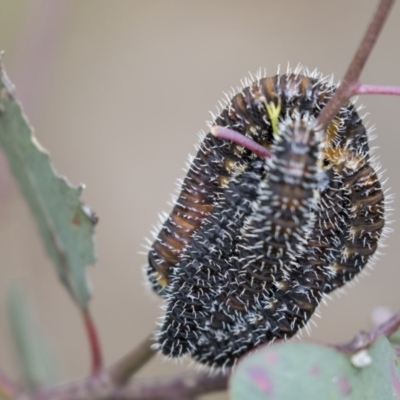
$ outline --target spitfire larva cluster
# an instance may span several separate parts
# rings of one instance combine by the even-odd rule
[[[367,132],[352,102],[346,103],[325,131],[320,131],[314,122],[336,90],[336,86],[314,74],[289,73],[272,77],[261,77],[247,82],[238,93],[227,96],[222,112],[213,121],[214,125],[226,127],[245,135],[269,150],[273,156],[265,160],[243,146],[206,134],[184,180],[174,208],[164,223],[149,252],[148,277],[154,290],[166,300],[166,312],[157,336],[159,349],[167,356],[178,357],[187,354],[202,363],[214,367],[232,366],[239,357],[260,344],[290,337],[305,325],[324,296],[354,278],[365,266],[375,252],[384,226],[384,197],[378,175],[371,163]]]

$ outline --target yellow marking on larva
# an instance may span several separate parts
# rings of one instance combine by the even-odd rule
[[[275,102],[272,101],[268,103],[264,103],[267,111],[268,116],[270,120],[273,132],[277,139],[279,136],[278,121],[281,111],[281,101],[279,97],[278,99],[278,103],[279,104],[275,105]]]
[[[337,135],[339,129],[339,125],[340,119],[336,118],[334,118],[328,126],[326,130],[325,145],[326,146],[331,146],[334,140]]]
[[[346,266],[343,265],[337,262],[336,262],[332,265],[332,269],[337,273],[339,273],[343,271],[344,270],[346,270]]]
[[[223,187],[227,186],[229,184],[230,178],[229,176],[222,175],[221,174],[218,178],[219,185]]]
[[[237,161],[233,160],[234,159],[225,158],[224,162],[224,166],[227,172],[232,172],[235,168],[237,164]]]
[[[327,147],[322,150],[323,157],[328,160],[340,173],[345,165],[347,169],[351,169],[355,171],[359,169],[365,162],[365,159],[363,155],[357,154],[347,148],[339,148]]]
[[[158,284],[163,287],[169,286],[168,285],[168,279],[164,276],[160,274],[156,271],[155,270],[154,274]]]
[[[322,150],[323,157],[333,165],[337,166],[343,163],[344,159],[345,159],[346,149],[340,148],[327,147]]]
[[[344,150],[345,149],[332,147],[332,145],[338,133],[339,127],[339,119],[335,118],[327,127],[325,136],[322,145],[322,149],[321,151],[322,155],[322,159],[318,160],[318,166],[323,169],[329,169],[330,165],[326,166],[323,165],[323,159],[329,161],[331,165],[336,165],[340,164],[340,160],[343,160]]]

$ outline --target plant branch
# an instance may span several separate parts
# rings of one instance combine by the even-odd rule
[[[141,379],[134,381],[131,385],[124,387],[113,386],[106,376],[97,375],[96,377],[91,377],[81,381],[54,388],[45,389],[26,399],[27,400],[96,400],[100,399],[115,400],[191,400],[197,396],[217,391],[227,390],[229,374],[220,374],[211,376],[210,373],[204,372],[195,374],[182,374],[178,376],[170,377],[158,377],[150,379]]]
[[[339,87],[334,95],[327,105],[322,111],[317,120],[317,123],[324,131],[341,107],[353,94],[353,86],[358,83],[360,75],[380,33],[394,3],[394,0],[381,0],[378,6],[373,18],[355,55]]]
[[[253,140],[247,137],[240,133],[225,127],[219,126],[212,126],[211,133],[212,135],[218,138],[231,141],[250,150],[257,155],[262,158],[271,158],[271,152],[264,147]]]
[[[393,86],[377,85],[373,85],[357,83],[353,85],[352,91],[352,95],[376,94],[383,95],[400,95],[400,86]]]
[[[333,345],[333,347],[342,352],[346,354],[353,354],[370,346],[376,341],[379,336],[391,336],[400,326],[400,312],[398,312],[385,322],[377,327],[373,329],[369,332],[361,332],[354,337],[351,341],[345,343]]]
[[[210,373],[186,374],[169,378],[157,378],[149,380],[137,380],[127,387],[123,386],[132,375],[136,372],[149,360],[154,356],[155,352],[151,347],[153,335],[149,335],[140,345],[112,366],[95,375],[82,380],[58,387],[41,390],[28,399],[33,400],[93,400],[101,398],[114,399],[130,399],[134,400],[159,399],[191,399],[198,395],[226,389],[227,388],[228,374],[220,374],[211,376]]]
[[[44,389],[31,396],[29,400],[93,400],[101,398],[111,398],[122,389],[124,384],[144,365],[157,353],[152,347],[152,335],[149,335],[143,342],[109,368],[105,368],[90,376],[85,379],[81,380],[57,387]]]
[[[134,350],[114,365],[96,375],[81,381],[71,383],[67,385],[43,390],[30,397],[29,400],[92,400],[103,398],[110,400],[153,400],[192,399],[199,395],[226,389],[230,373],[212,376],[208,373],[187,374],[170,378],[154,378],[150,380],[137,379],[128,386],[122,386],[130,377],[154,355],[154,350],[151,349],[151,335]],[[328,345],[347,355],[351,355],[372,345],[379,336],[391,336],[400,326],[400,312],[397,312],[392,318],[368,332],[360,332],[349,342]]]
[[[129,379],[132,376],[155,355],[157,351],[152,348],[153,339],[152,341],[153,336],[151,333],[146,339],[130,352],[117,362],[108,369],[108,373],[112,382],[117,386],[124,385]]]
[[[114,386],[122,386],[143,366],[157,353],[152,347],[152,333],[136,347],[113,365],[106,369],[107,378],[111,381]],[[100,373],[103,366],[102,360],[101,349],[96,328],[88,310],[84,314],[84,321],[90,347],[92,359],[92,377]]]
[[[8,378],[5,374],[0,371],[0,399],[5,399],[7,400],[16,398],[20,392],[20,389],[18,385]]]
[[[108,400],[158,400],[192,399],[198,396],[218,391],[227,390],[229,374],[220,374],[212,376],[208,372],[195,374],[185,374],[172,378],[158,380],[156,386],[153,381],[142,381],[134,382],[133,385],[123,388],[112,394]]]
[[[83,316],[85,328],[89,344],[91,356],[91,369],[92,375],[96,375],[101,369],[103,365],[101,348],[97,331],[96,327],[89,311],[90,310],[83,311]]]

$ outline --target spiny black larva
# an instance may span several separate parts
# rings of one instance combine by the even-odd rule
[[[262,159],[246,148],[208,134],[204,138],[183,182],[179,197],[150,249],[147,275],[154,290],[165,299],[165,315],[160,329],[156,336],[159,350],[167,356],[178,357],[186,354],[203,364],[216,368],[234,365],[239,357],[260,344],[290,337],[306,324],[324,295],[352,280],[365,266],[375,252],[384,226],[384,197],[377,173],[371,164],[367,132],[351,101],[345,104],[324,132],[315,130],[315,120],[335,92],[336,86],[314,74],[302,75],[296,72],[247,81],[241,91],[227,98],[224,108],[212,124],[229,128],[249,137],[272,152],[272,158]]]

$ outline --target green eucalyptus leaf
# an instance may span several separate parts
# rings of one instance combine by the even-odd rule
[[[331,348],[315,344],[290,342],[264,347],[243,359],[233,374],[230,381],[230,394],[232,400],[264,400],[268,399],[283,400],[308,400],[313,399],[336,400],[377,400],[400,399],[400,370],[396,354],[386,337],[380,337],[367,351],[362,358],[366,361],[363,366],[355,366],[351,358]]]
[[[82,205],[80,198],[82,187],[73,187],[62,177],[57,174],[51,164],[49,155],[40,145],[34,136],[31,128],[20,106],[14,96],[13,87],[6,74],[0,60],[0,144],[7,159],[11,170],[30,208],[38,227],[47,252],[53,261],[60,279],[72,296],[82,309],[86,309],[90,296],[89,285],[86,274],[86,266],[94,264],[96,260],[94,248],[93,234],[95,219],[90,210]]]

